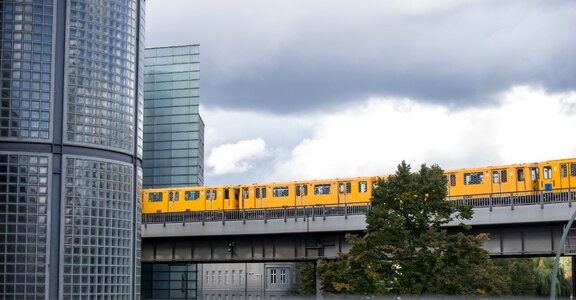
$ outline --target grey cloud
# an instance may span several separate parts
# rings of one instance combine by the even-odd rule
[[[317,110],[336,103],[346,103],[372,96],[410,97],[418,100],[459,106],[484,105],[496,94],[514,85],[538,85],[553,91],[576,90],[576,37],[572,30],[576,25],[576,1],[439,1],[437,6],[418,8],[420,1],[409,2],[413,7],[403,5],[401,1],[369,1],[360,6],[356,3],[340,1],[253,1],[238,3],[234,1],[183,1],[174,6],[161,4],[159,0],[149,1],[147,46],[179,44],[195,41],[201,43],[201,97],[203,105],[240,109],[260,110],[281,113]]]

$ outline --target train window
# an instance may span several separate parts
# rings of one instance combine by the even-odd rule
[[[360,193],[364,193],[367,192],[367,182],[365,181],[360,181],[358,184],[358,189]]]
[[[576,164],[572,163],[571,165],[570,163],[570,175],[574,177],[576,177]]]
[[[551,179],[552,177],[552,170],[551,166],[546,166],[543,168],[544,178],[545,179]]]
[[[273,190],[273,197],[287,197],[289,194],[288,187],[286,186],[281,186],[277,187],[274,187]]]
[[[522,169],[517,169],[517,180],[520,181],[525,181],[524,172],[524,170]]]
[[[189,201],[198,200],[199,198],[199,191],[186,191],[185,194],[185,201]]]
[[[305,185],[296,185],[296,196],[306,196],[306,190],[304,190],[308,187]]]
[[[247,189],[243,189],[243,199],[248,199],[249,194],[249,190]]]
[[[230,193],[229,189],[224,189],[224,200],[229,200],[229,193],[230,195],[229,191]]]
[[[317,195],[330,194],[331,185],[329,184],[316,184],[314,187],[314,194]]]
[[[179,200],[179,193],[177,191],[173,191],[169,193],[169,201],[171,201],[175,202]]]
[[[216,190],[212,189],[213,190],[206,190],[206,200],[210,200],[211,201],[216,200]]]
[[[351,193],[351,183],[347,182],[345,183],[339,183],[339,193],[342,194],[347,193],[345,194]]]
[[[149,193],[149,197],[148,198],[149,202],[161,202],[162,200],[162,193],[160,192],[156,192],[158,193]]]
[[[492,182],[495,183],[499,183],[499,172],[497,171],[493,171],[492,178]]]
[[[255,188],[255,197],[258,199],[262,198],[266,198],[266,188]]]
[[[456,179],[455,174],[450,174],[450,186],[456,186]]]
[[[567,170],[567,166],[566,164],[562,164],[561,167],[561,176],[562,178],[566,178],[568,174]]]
[[[501,173],[501,179],[502,183],[506,183],[507,181],[507,172],[506,170],[502,170]]]
[[[296,185],[296,196],[307,196],[307,185],[305,184],[301,185]]]
[[[482,184],[483,182],[483,173],[481,172],[474,172],[470,173],[465,173],[464,176],[464,184],[467,185],[471,185]]]
[[[537,168],[531,168],[531,177],[533,181],[535,181],[539,179],[539,169]]]

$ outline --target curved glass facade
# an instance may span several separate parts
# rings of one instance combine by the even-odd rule
[[[48,140],[50,136],[49,129],[51,125],[51,91],[52,81],[53,21],[53,1],[37,1],[33,3],[21,1],[8,1],[0,3],[1,11],[0,26],[2,31],[1,58],[0,71],[2,75],[2,96],[0,110],[0,138],[14,140]]]
[[[139,299],[140,208],[142,140],[143,82],[142,83],[144,0],[2,0],[0,4],[0,73],[1,77],[0,130],[0,299],[71,299],[84,298]]]
[[[137,21],[137,6],[135,1],[103,1],[99,2],[74,0],[70,1],[67,51],[68,55],[67,70],[67,89],[65,93],[66,133],[65,138],[68,142],[108,148],[132,153],[134,146],[135,102],[137,55],[136,51]]]

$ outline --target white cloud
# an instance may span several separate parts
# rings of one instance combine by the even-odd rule
[[[231,144],[226,144],[215,147],[211,149],[206,165],[212,169],[209,175],[215,175],[215,176],[233,173],[243,173],[251,168],[250,162],[264,156],[266,151],[266,142],[260,138],[255,138],[257,139],[244,140]]]
[[[310,138],[304,140],[292,150],[288,159],[278,159],[268,178],[259,178],[260,181],[324,178],[378,175],[392,173],[401,160],[405,160],[417,168],[420,163],[437,163],[446,168],[457,168],[536,161],[576,156],[576,119],[574,115],[576,104],[576,93],[550,94],[543,90],[526,87],[516,87],[501,95],[501,102],[496,106],[453,111],[444,106],[419,103],[409,99],[393,99],[385,98],[371,99],[363,105],[340,113],[327,115],[322,119]]]

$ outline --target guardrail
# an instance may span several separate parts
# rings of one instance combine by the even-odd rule
[[[265,222],[271,219],[294,219],[294,220],[311,218],[313,220],[320,218],[324,219],[328,216],[342,216],[346,218],[350,215],[365,215],[370,209],[370,203],[351,203],[336,205],[324,205],[289,207],[259,209],[208,211],[194,211],[167,213],[161,213],[143,214],[142,224],[191,223],[221,222],[232,221],[261,220]],[[515,206],[540,205],[542,209],[546,204],[567,203],[571,207],[576,200],[576,191],[569,189],[558,189],[551,191],[542,191],[484,194],[448,197],[448,201],[452,202],[455,206],[468,205],[474,208],[489,208],[491,212],[494,207],[509,207],[513,210]]]

